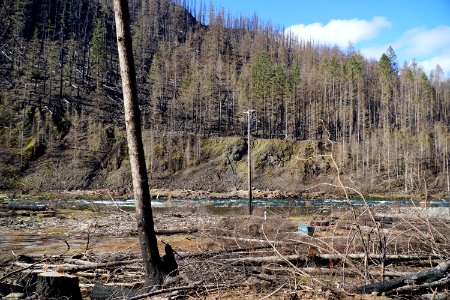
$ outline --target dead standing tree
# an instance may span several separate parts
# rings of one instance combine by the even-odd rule
[[[164,274],[162,261],[159,254],[152,213],[151,202],[142,138],[140,114],[137,96],[136,78],[132,48],[132,42],[130,28],[130,16],[127,0],[114,0],[114,5],[118,50],[123,92],[126,128],[128,144],[136,209],[137,228],[140,242],[141,250],[146,270],[146,283],[151,286],[159,285],[163,282]]]

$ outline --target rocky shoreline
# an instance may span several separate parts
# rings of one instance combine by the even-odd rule
[[[16,190],[0,191],[0,201],[14,199],[51,199],[66,200],[81,199],[85,200],[106,199],[129,199],[133,198],[132,192],[128,190],[121,190],[96,189],[92,190],[69,190],[47,191],[42,192],[36,191],[31,191],[25,192]],[[171,200],[174,199],[197,200],[202,199],[244,199],[248,197],[248,190],[235,190],[222,192],[202,190],[176,189],[151,189],[151,198]],[[263,190],[255,189],[252,194],[253,198],[262,199],[322,199],[326,198],[337,199],[345,199],[344,193],[331,193],[319,191],[317,192],[300,192],[276,190]],[[411,199],[415,201],[420,201],[424,200],[422,195],[418,194],[403,194],[399,193],[391,194],[371,194],[365,195],[365,198],[378,199]],[[446,193],[440,193],[433,195],[428,195],[428,199],[443,199],[447,198]],[[361,198],[356,194],[351,194],[350,198]]]

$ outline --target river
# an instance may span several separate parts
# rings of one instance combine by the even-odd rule
[[[392,207],[417,207],[424,206],[424,204],[415,202],[410,199],[375,199],[369,198],[365,200],[359,199],[352,199],[348,201],[341,199],[253,199],[252,203],[255,208],[314,208],[318,209],[346,207],[350,204],[357,207],[367,205],[373,207],[379,206]],[[38,200],[14,199],[5,203],[6,206],[15,207],[24,205],[25,206],[32,205],[43,209],[50,208],[76,208],[94,206],[99,208],[103,207],[118,207],[134,211],[135,203],[134,199],[123,199],[79,200]],[[245,208],[248,204],[248,200],[243,198],[229,199],[200,199],[196,200],[188,199],[174,199],[168,200],[162,198],[158,199],[152,199],[151,203],[153,208],[190,207],[238,208]],[[446,199],[436,199],[429,202],[427,207],[448,207],[450,202]]]

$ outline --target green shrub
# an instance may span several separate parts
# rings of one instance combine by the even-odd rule
[[[19,175],[17,171],[13,167],[8,165],[4,165],[0,174],[0,189],[9,189],[16,188],[19,184],[20,183],[19,179]]]

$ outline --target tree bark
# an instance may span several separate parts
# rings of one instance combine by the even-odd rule
[[[130,16],[127,0],[114,0],[114,4],[117,40],[124,101],[125,118],[128,144],[136,209],[137,226],[141,249],[142,254],[146,271],[146,283],[150,285],[157,285],[162,283],[164,275],[161,258],[157,246],[157,241],[155,233],[152,213],[150,193],[146,169],[144,151],[142,139],[140,114],[137,96],[136,78],[132,48],[132,42],[130,28]]]

